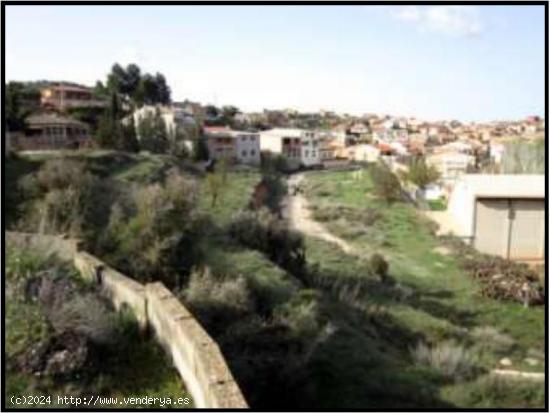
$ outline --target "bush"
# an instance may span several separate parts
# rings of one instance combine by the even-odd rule
[[[464,386],[457,388],[451,396],[453,401],[457,407],[489,409],[509,408],[512,405],[514,409],[537,408],[542,409],[545,404],[545,393],[546,387],[544,381],[536,382],[518,380],[486,375]]]
[[[229,230],[230,235],[240,243],[245,246],[261,251],[265,254],[278,265],[299,279],[303,279],[305,268],[305,248],[303,237],[298,233],[289,229],[286,225],[284,221],[280,220],[265,210],[261,210],[257,212],[247,211],[241,212],[234,217],[230,225]]]
[[[216,278],[207,267],[206,269],[199,271],[195,271],[191,274],[187,288],[183,292],[183,299],[198,315],[201,320],[211,328],[218,320],[222,325],[226,323],[253,312],[255,306],[245,279],[241,276],[234,279],[222,278]]]
[[[384,200],[389,204],[402,199],[402,192],[401,185],[398,178],[391,171],[388,166],[381,161],[379,163],[372,166],[371,175],[374,187],[374,191],[376,195]]]
[[[37,173],[23,180],[21,184],[21,190],[36,199],[30,201],[26,208],[28,212],[20,224],[20,228],[34,232],[61,234],[66,234],[72,237],[83,238],[93,242],[98,232],[106,226],[109,214],[110,207],[116,193],[114,186],[109,180],[100,180],[91,173],[81,161],[65,159],[54,159],[46,162]]]
[[[440,174],[438,170],[433,166],[427,164],[424,157],[419,157],[412,160],[409,166],[409,170],[405,174],[405,179],[411,182],[416,185],[421,189],[423,189],[428,185],[436,181],[440,178]]]
[[[188,273],[198,258],[199,252],[197,239],[200,222],[195,213],[197,191],[195,183],[173,170],[168,175],[164,183],[158,183],[142,187],[134,187],[113,206],[108,227],[102,242],[102,250],[114,265],[144,281],[157,280],[163,281],[169,286],[181,286],[182,276]]]
[[[369,266],[372,272],[380,277],[382,282],[388,282],[389,280],[388,273],[389,265],[388,263],[381,254],[375,253],[370,257],[369,262]]]
[[[275,319],[283,325],[288,326],[293,333],[298,337],[305,339],[313,337],[320,330],[318,293],[314,290],[303,290],[291,300],[278,308],[275,314]]]
[[[470,334],[476,347],[482,351],[491,351],[500,354],[506,353],[511,350],[515,343],[513,338],[505,334],[501,333],[493,327],[487,326],[475,327]]]
[[[450,379],[459,380],[471,378],[476,372],[477,356],[471,351],[458,344],[453,341],[445,341],[431,347],[420,341],[416,347],[411,350],[411,354],[414,361],[419,364],[430,367],[446,378]]]
[[[111,343],[115,341],[116,324],[112,312],[108,310],[106,304],[95,295],[89,294],[75,296],[58,307],[54,307],[52,311],[48,314],[48,318],[57,333],[62,334],[68,332],[73,332],[84,336],[94,343],[101,344]]]
[[[262,152],[261,157],[261,167],[262,175],[281,174],[288,172],[288,163],[285,157],[281,155],[276,155],[266,152]]]

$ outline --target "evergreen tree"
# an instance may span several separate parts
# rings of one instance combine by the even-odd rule
[[[120,108],[118,94],[114,92],[111,92],[110,97],[109,104],[99,122],[96,134],[96,139],[99,146],[103,148],[119,149],[122,145],[123,135],[122,125],[119,123],[123,113]]]
[[[132,152],[139,152],[140,147],[139,142],[136,135],[135,123],[132,115],[128,123],[122,126],[122,140],[120,148],[122,150]]]
[[[157,109],[154,114],[150,113],[145,115],[140,121],[138,125],[138,133],[140,140],[140,145],[141,149],[149,151],[153,153],[166,153],[169,147],[169,143],[167,131],[165,123],[160,113],[160,110]]]
[[[205,161],[209,159],[209,151],[207,143],[206,138],[203,133],[199,133],[197,138],[193,140],[193,156],[194,160],[199,161]]]
[[[6,85],[5,94],[5,98],[4,102],[5,106],[5,124],[9,131],[19,131],[25,129],[26,125],[25,119],[39,104],[40,93],[36,88],[27,86],[25,84],[18,82],[10,82]]]

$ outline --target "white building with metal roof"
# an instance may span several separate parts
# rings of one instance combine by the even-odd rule
[[[543,260],[545,253],[545,194],[546,184],[544,175],[495,175],[465,174],[458,180],[450,196],[447,213],[452,221],[453,232],[458,236],[466,239],[481,252],[519,260]]]

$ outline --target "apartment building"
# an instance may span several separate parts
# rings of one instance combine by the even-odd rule
[[[260,135],[254,132],[240,131],[236,131],[226,127],[205,127],[204,130],[211,159],[217,159],[225,158],[237,163],[252,165],[259,165],[261,161],[260,150]]]
[[[321,161],[320,139],[315,132],[302,129],[277,128],[269,130],[260,133],[260,147],[262,151],[283,155],[286,159],[290,168],[299,168],[300,166],[309,167],[320,165]]]

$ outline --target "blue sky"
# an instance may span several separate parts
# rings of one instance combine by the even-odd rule
[[[371,112],[420,117],[426,119],[490,120],[520,118],[530,114],[544,115],[544,6],[307,6],[169,6],[6,6],[6,80],[56,79],[76,81],[91,85],[98,79],[104,79],[113,62],[136,63],[146,71],[160,71],[166,76],[176,100],[191,99],[204,103],[233,104],[248,111],[270,108],[294,108],[307,111],[325,109],[356,114]]]

